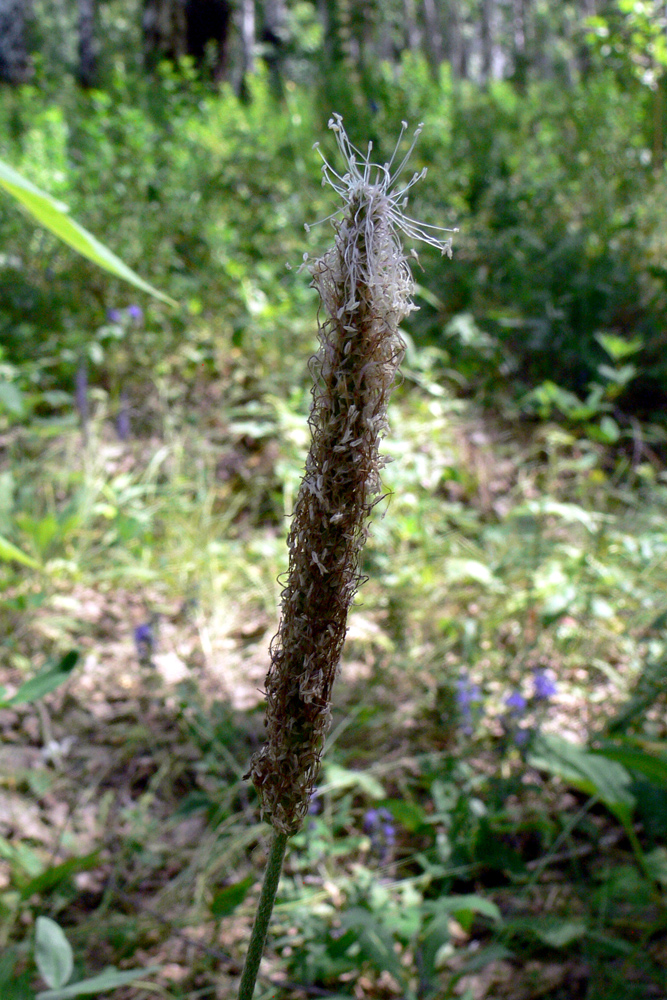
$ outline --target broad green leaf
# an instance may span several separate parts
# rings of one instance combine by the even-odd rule
[[[19,388],[11,382],[5,381],[0,381],[0,410],[3,408],[19,418],[23,415],[25,408],[23,396]]]
[[[636,946],[635,944],[613,936],[597,931],[590,930],[586,935],[589,940],[594,941],[602,945],[604,949],[616,954],[627,956],[636,954]]]
[[[445,896],[435,900],[426,901],[421,908],[427,913],[443,913],[454,915],[468,911],[478,913],[488,917],[497,922],[501,922],[502,918],[499,908],[492,901],[475,894]]]
[[[40,974],[49,987],[57,989],[65,985],[72,975],[73,967],[73,956],[72,949],[61,927],[54,921],[47,917],[39,916],[36,922],[35,959]]]
[[[583,920],[536,916],[529,919],[519,918],[508,922],[504,928],[510,933],[528,934],[535,937],[552,948],[561,948],[587,935],[587,926]]]
[[[533,753],[529,757],[529,763],[536,768],[547,771],[560,777],[565,781],[589,795],[598,797],[625,825],[628,821],[635,806],[635,799],[630,791],[631,777],[625,768],[616,761],[607,759],[580,746],[551,735],[542,735],[535,742]]]
[[[609,746],[593,751],[606,758],[617,762],[626,768],[637,772],[654,784],[662,788],[667,788],[667,757],[654,755],[638,748]]]
[[[645,856],[646,866],[654,880],[659,883],[664,887],[667,887],[667,849],[663,846],[659,846]]]
[[[110,273],[162,301],[177,308],[177,302],[159,291],[142,279],[105,246],[80,225],[69,217],[68,207],[41,190],[4,162],[0,160],[0,186],[17,201],[38,223],[46,228],[77,252]]]
[[[40,564],[34,559],[26,554],[21,549],[0,535],[0,560],[5,562],[14,561],[34,569],[41,569]]]
[[[25,876],[30,877],[37,877],[44,869],[44,863],[41,856],[23,840],[13,841],[11,842],[0,836],[0,857],[9,862],[12,869],[20,880]]]
[[[37,993],[36,1000],[70,1000],[70,998],[110,991],[132,982],[143,979],[147,976],[159,970],[160,966],[151,966],[143,969],[120,971],[113,967],[109,967],[97,976],[57,989],[50,989]]]
[[[356,787],[360,789],[373,799],[380,799],[385,798],[386,793],[380,782],[371,775],[362,771],[353,771],[336,764],[330,763],[325,765],[326,785],[320,787],[319,791],[332,790],[339,790]]]
[[[211,903],[210,910],[214,917],[221,918],[230,915],[245,898],[249,890],[255,884],[255,875],[251,875],[223,889],[215,895]]]
[[[66,654],[55,668],[51,666],[26,682],[20,687],[13,697],[0,703],[2,707],[33,702],[54,690],[66,681],[79,659],[79,651],[72,650]]]
[[[587,928],[583,921],[571,920],[556,920],[552,921],[536,921],[532,927],[532,932],[544,943],[555,948],[565,947],[572,942],[585,936]]]
[[[639,337],[628,340],[611,333],[603,332],[598,332],[594,334],[595,338],[607,353],[613,361],[617,362],[640,351],[643,346],[643,341]]]

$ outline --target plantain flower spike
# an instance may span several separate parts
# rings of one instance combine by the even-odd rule
[[[335,242],[319,261],[303,261],[320,296],[319,350],[311,364],[314,380],[309,421],[312,439],[288,537],[289,569],[282,595],[280,628],[271,645],[271,664],[266,680],[266,744],[252,757],[249,774],[258,792],[262,816],[280,833],[291,835],[298,830],[307,814],[329,725],[332,689],[346,634],[348,612],[361,580],[360,557],[368,532],[368,518],[381,493],[380,471],[385,462],[378,449],[387,428],[387,404],[405,348],[398,325],[415,307],[411,298],[414,288],[408,257],[401,246],[399,232],[435,246],[451,257],[451,239],[440,239],[443,230],[420,224],[405,214],[408,191],[427,171],[416,172],[406,184],[398,184],[422,127],[418,128],[408,152],[396,168],[394,162],[407,126],[404,122],[392,159],[384,164],[372,163],[370,142],[366,156],[350,143],[339,114],[329,121],[345,164],[345,172],[339,175],[323,156],[323,184],[329,184],[344,201],[334,217]]]

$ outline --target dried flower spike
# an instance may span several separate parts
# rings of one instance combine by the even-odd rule
[[[367,519],[381,492],[379,444],[387,428],[387,406],[404,348],[398,326],[413,308],[413,282],[408,260],[397,235],[399,230],[451,254],[450,240],[440,240],[434,227],[423,226],[404,214],[408,191],[426,171],[416,174],[401,188],[398,183],[420,131],[397,168],[391,171],[406,126],[404,122],[393,158],[383,165],[371,162],[371,144],[365,157],[350,143],[339,115],[329,120],[347,169],[339,175],[324,158],[323,179],[343,198],[342,219],[334,221],[335,245],[319,260],[306,264],[320,297],[323,317],[319,330],[320,349],[313,361],[314,386],[310,418],[312,440],[288,538],[289,572],[283,593],[280,628],[271,646],[271,664],[266,681],[267,709],[267,742],[252,759],[249,773],[257,790],[263,815],[279,832],[290,835],[298,830],[308,810],[329,725],[331,692],[346,635],[348,611],[361,580],[359,560],[367,534]]]

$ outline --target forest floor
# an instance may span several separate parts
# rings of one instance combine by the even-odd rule
[[[635,749],[665,746],[664,681],[651,693],[648,663],[664,667],[662,615],[667,604],[667,472],[654,453],[628,446],[628,460],[555,423],[517,424],[444,393],[436,377],[423,371],[399,391],[392,413],[385,482],[392,495],[377,511],[335,694],[334,718],[314,815],[290,848],[257,998],[344,997],[464,997],[468,1000],[663,998],[667,995],[665,785],[642,785],[655,813],[652,827],[634,785],[628,828],[621,820],[622,798],[554,763],[536,741],[550,734],[580,746],[602,740],[609,722],[649,683],[649,699],[623,726]],[[92,421],[85,444],[78,429],[43,438],[19,429],[4,441],[3,468],[30,506],[22,516],[23,541],[44,571],[19,571],[5,596],[9,638],[0,665],[0,680],[11,693],[50,656],[78,649],[80,661],[65,684],[36,703],[0,708],[0,899],[4,914],[1,944],[15,956],[13,998],[29,997],[38,981],[31,958],[32,925],[39,913],[60,922],[73,948],[78,979],[106,966],[160,968],[114,994],[118,999],[234,997],[265,859],[268,828],[258,821],[254,792],[242,776],[263,735],[262,689],[279,608],[279,575],[286,567],[285,531],[307,444],[305,395],[291,408],[268,396],[205,436],[193,428],[119,442],[104,419]],[[437,899],[458,896],[437,933]],[[430,941],[435,949],[427,982],[420,970]],[[336,948],[347,927],[355,928],[356,946]],[[398,973],[381,950],[386,940],[398,959]],[[550,686],[543,696],[532,686],[539,675]]]

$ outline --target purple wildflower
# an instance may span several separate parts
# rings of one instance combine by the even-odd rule
[[[481,691],[478,685],[471,682],[467,674],[462,674],[457,681],[457,689],[456,700],[459,707],[463,712],[470,711],[470,708],[473,704],[481,702],[482,698]]]
[[[557,693],[557,687],[555,683],[546,671],[542,669],[536,669],[533,674],[534,697],[539,700],[547,700]]]
[[[378,809],[370,809],[364,815],[363,827],[365,832],[370,835],[372,851],[377,854],[381,862],[386,862],[395,843],[396,837],[396,831],[391,813],[385,807]]]
[[[369,833],[376,829],[378,822],[379,815],[377,810],[371,809],[364,814],[363,827],[365,832]]]
[[[142,322],[143,318],[143,310],[139,305],[133,304],[128,306],[126,310],[129,317],[133,320],[138,323]]]
[[[469,677],[466,673],[462,673],[456,683],[456,701],[462,720],[462,729],[464,733],[469,736],[473,734],[473,713],[478,714],[480,705],[483,699],[481,690],[479,685],[472,683]]]
[[[122,322],[122,315],[119,309],[112,308],[107,311],[107,318],[110,323],[119,324]]]
[[[138,625],[134,630],[134,640],[137,654],[140,664],[148,666],[151,662],[151,655],[155,647],[155,633],[152,621]]]
[[[520,715],[525,711],[527,704],[526,700],[522,694],[518,691],[514,691],[505,699],[505,703],[511,710],[511,714],[516,716]]]

